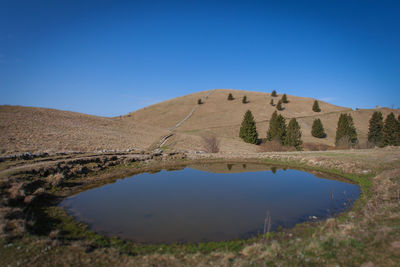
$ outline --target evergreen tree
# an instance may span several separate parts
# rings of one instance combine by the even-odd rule
[[[373,144],[379,146],[383,145],[382,144],[383,130],[383,117],[381,112],[375,111],[371,117],[369,121],[369,126],[368,141]]]
[[[276,107],[278,111],[279,109],[279,111],[283,110],[282,103],[282,102],[283,101],[279,100],[277,106]]]
[[[234,100],[233,96],[230,92],[227,99],[231,101],[232,100]]]
[[[317,100],[315,100],[313,105],[312,110],[315,112],[319,112],[322,110],[320,108]]]
[[[282,99],[282,103],[289,103],[289,100],[288,102],[287,97],[285,93],[284,96],[283,94],[281,101]]]
[[[269,128],[267,132],[267,140],[270,141],[276,140],[277,141],[281,144],[283,145],[285,141],[286,131],[286,122],[285,118],[281,115],[280,114],[278,115],[276,111],[272,114],[270,121],[269,122]]]
[[[276,110],[272,115],[269,122],[269,128],[267,132],[267,139],[268,141],[272,141],[275,138],[276,134],[276,129],[275,124],[276,126],[276,119],[278,115]]]
[[[272,97],[277,97],[278,96],[276,91],[274,89],[271,94]]]
[[[386,117],[384,124],[383,131],[383,144],[384,146],[391,145],[400,145],[398,142],[399,136],[399,129],[398,122],[395,117],[393,112]]]
[[[202,100],[200,99],[198,99],[197,104],[200,104],[198,105],[203,104]]]
[[[244,116],[241,126],[239,134],[239,137],[245,141],[245,142],[253,144],[256,144],[258,139],[258,134],[256,128],[256,124],[253,116],[250,110],[247,110],[247,111]]]
[[[397,121],[397,145],[400,145],[400,116],[399,114]]]
[[[302,142],[301,137],[302,135],[300,126],[295,118],[292,118],[289,122],[286,132],[285,140],[284,144],[288,146],[292,146],[297,147],[295,148],[300,151]]]
[[[247,96],[245,95],[242,100],[242,104],[243,102],[244,104],[248,103],[247,98]]]
[[[335,142],[336,146],[340,145],[340,142],[345,139],[348,140],[350,146],[351,145],[357,144],[358,141],[357,134],[356,130],[354,126],[353,119],[350,114],[341,114],[339,118],[336,134]]]
[[[274,102],[273,99],[271,99],[270,104],[272,106],[274,106]]]
[[[286,133],[286,122],[285,118],[281,115],[279,114],[276,119],[275,122],[276,135],[274,139],[275,140],[279,141],[282,145],[284,145],[286,140],[285,141]]]
[[[327,135],[326,134],[324,131],[323,125],[320,119],[315,119],[312,126],[312,130],[311,132],[312,136],[319,138],[323,138]]]

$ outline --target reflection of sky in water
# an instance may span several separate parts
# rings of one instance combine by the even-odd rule
[[[164,171],[154,174],[144,173],[107,185],[80,193],[63,201],[62,205],[79,220],[88,223],[93,230],[111,236],[116,236],[141,242],[185,242],[229,240],[262,233],[267,211],[271,216],[273,229],[279,226],[292,227],[295,223],[306,220],[309,216],[326,217],[345,209],[349,205],[348,200],[355,200],[359,195],[359,189],[355,185],[316,177],[312,174],[296,170],[277,170],[275,174],[270,170],[265,171],[230,173],[212,173],[188,168],[177,171]],[[245,171],[252,171],[250,166],[246,164]]]

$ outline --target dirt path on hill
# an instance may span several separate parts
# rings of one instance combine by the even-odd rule
[[[196,104],[183,120],[179,121],[176,125],[168,129],[170,132],[170,133],[162,137],[159,142],[157,146],[157,148],[161,148],[168,140],[170,138],[174,135],[173,131],[180,126],[191,117],[196,110],[200,105],[201,104]],[[211,90],[213,91],[208,92],[201,100],[204,104],[205,100],[216,90]]]
[[[195,111],[200,105],[201,104],[196,104],[190,112],[183,120],[179,122],[174,126],[168,129],[171,131],[175,130],[177,128],[181,125],[192,116]],[[201,100],[204,104],[205,100],[216,90],[213,90],[209,92],[202,98],[201,99]]]

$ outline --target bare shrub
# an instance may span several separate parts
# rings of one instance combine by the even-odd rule
[[[218,153],[219,151],[219,141],[215,135],[211,135],[207,136],[202,136],[204,150],[208,153]]]
[[[345,135],[346,136],[341,137],[338,141],[336,145],[337,148],[342,149],[350,149],[352,147],[352,143],[349,136]]]
[[[332,148],[331,146],[324,144],[307,143],[306,143],[304,144],[303,145],[303,150],[308,151],[325,151]]]
[[[363,143],[358,143],[355,147],[355,148],[360,149],[366,149],[375,148],[375,144],[372,142],[367,141]]]
[[[280,142],[276,140],[271,140],[273,141],[268,141],[260,145],[260,151],[263,152],[283,152],[292,151],[296,151],[296,148],[291,146],[283,146]]]

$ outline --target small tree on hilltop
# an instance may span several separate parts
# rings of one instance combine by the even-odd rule
[[[287,97],[285,93],[282,97],[282,99],[281,99],[283,103],[289,103],[289,100],[288,102]]]
[[[277,106],[276,107],[278,111],[279,109],[279,111],[283,110],[282,103],[282,102],[283,101],[279,100]]]
[[[274,102],[272,98],[270,101],[270,105],[273,106],[274,106]]]
[[[253,144],[256,144],[258,139],[258,134],[256,128],[256,124],[253,116],[250,110],[247,110],[247,111],[244,116],[241,126],[239,134],[239,137],[245,141],[245,142]]]
[[[203,104],[202,100],[200,99],[198,99],[197,104],[201,105],[202,104]]]
[[[400,145],[398,142],[399,135],[398,122],[395,117],[393,112],[386,117],[384,124],[383,131],[383,144],[384,146],[391,145]]]
[[[300,126],[295,118],[292,118],[289,122],[286,132],[285,141],[285,145],[290,146],[294,146],[297,150],[301,150],[301,146],[302,142],[301,137],[302,135]]]
[[[278,96],[276,90],[273,90],[271,94],[272,97],[277,97]]]
[[[272,141],[275,138],[276,134],[276,119],[278,115],[276,110],[272,115],[269,122],[269,128],[267,132],[267,139],[268,141]]]
[[[341,143],[345,140],[347,141],[349,146],[357,144],[358,141],[357,134],[356,130],[354,126],[353,120],[350,114],[341,114],[339,118],[336,134],[335,142],[336,146],[344,145]]]
[[[247,96],[245,95],[242,100],[243,105],[244,104],[248,103],[247,98]]]
[[[317,100],[315,100],[313,105],[312,110],[315,112],[319,112],[322,110],[320,108]]]
[[[368,140],[371,144],[373,144],[377,146],[381,146],[382,145],[383,135],[383,125],[384,127],[383,121],[383,117],[381,112],[375,111],[371,117],[369,121],[369,125]]]
[[[233,96],[230,92],[227,99],[230,101],[234,100]]]
[[[327,135],[326,134],[324,131],[323,125],[320,119],[315,119],[312,126],[312,130],[311,132],[312,136],[319,138],[323,138]]]

